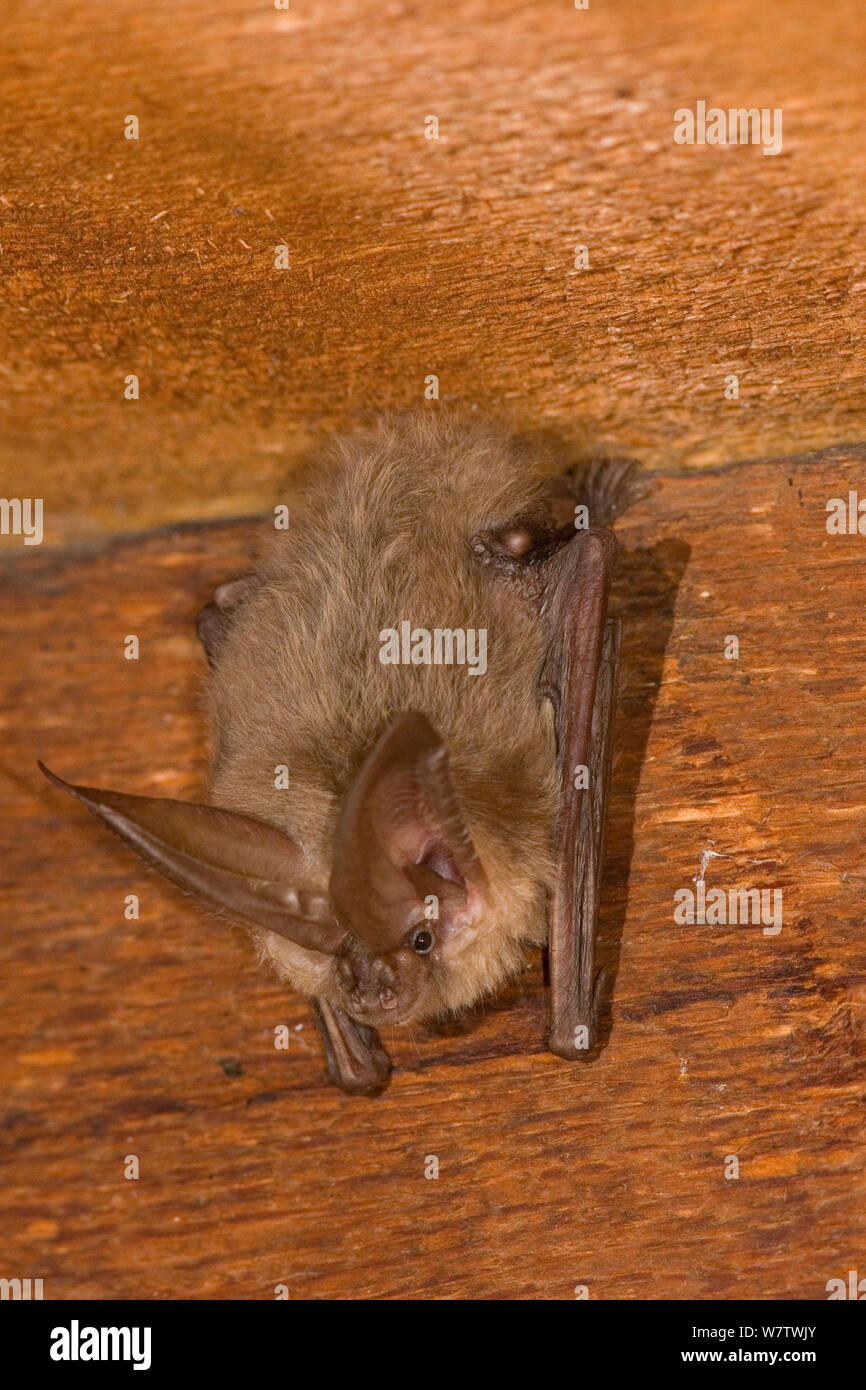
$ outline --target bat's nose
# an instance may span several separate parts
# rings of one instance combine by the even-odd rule
[[[358,957],[353,959],[345,956],[338,962],[338,971],[342,984],[355,1006],[361,1009],[394,1009],[397,1004],[395,971],[387,962],[379,958]]]

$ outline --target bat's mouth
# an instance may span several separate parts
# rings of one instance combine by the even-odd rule
[[[342,1008],[357,1022],[378,1029],[388,1026],[398,1026],[411,1020],[418,1000],[402,1001],[398,997],[373,1004],[356,999],[354,995],[348,995]]]

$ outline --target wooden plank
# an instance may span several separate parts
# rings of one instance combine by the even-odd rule
[[[656,492],[623,520],[614,609],[623,620],[623,671],[604,885],[603,956],[615,973],[609,1040],[597,1063],[573,1067],[542,1051],[547,1005],[539,958],[506,994],[453,1025],[388,1038],[397,1066],[390,1090],[377,1101],[353,1100],[328,1087],[310,1008],[258,968],[245,934],[211,922],[38,776],[38,755],[67,776],[176,796],[200,791],[207,766],[200,701],[206,671],[193,635],[193,615],[214,584],[244,568],[254,528],[219,525],[162,531],[80,557],[23,549],[2,579],[2,938],[0,1036],[3,1165],[0,1198],[4,1273],[44,1278],[46,1297],[266,1298],[284,1281],[295,1298],[569,1298],[584,1283],[594,1298],[824,1298],[826,1281],[862,1264],[866,1223],[863,1189],[864,942],[862,928],[866,637],[863,537],[826,534],[825,501],[863,483],[866,446],[688,476],[662,475]],[[673,893],[693,886],[705,851],[707,887],[783,889],[783,930],[775,936],[754,925],[676,925]],[[123,661],[122,639],[136,632],[142,659]],[[124,896],[141,895],[141,920],[124,920]],[[140,1180],[123,1180],[126,1154],[140,1156]],[[274,1050],[275,1025],[291,1030],[289,1053]],[[439,1180],[424,1180],[425,1156],[439,1156]],[[726,1155],[739,1156],[740,1179],[725,1180]],[[739,660],[724,659],[726,636],[739,636]]]
[[[313,436],[372,407],[422,404],[425,378],[437,374],[442,397],[498,413],[517,428],[552,428],[572,443],[637,455],[654,467],[703,466],[862,439],[866,344],[861,243],[866,210],[864,10],[843,0],[825,0],[817,25],[812,0],[697,0],[685,19],[679,0],[605,0],[581,12],[568,0],[457,0],[438,6],[358,0],[293,0],[288,13],[263,0],[79,1],[60,15],[22,0],[7,0],[0,44],[0,136],[5,172],[0,198],[0,471],[4,495],[45,497],[49,543],[187,518],[246,515],[262,508]],[[674,112],[697,103],[783,110],[783,152],[766,158],[757,147],[682,147],[673,142]],[[122,399],[127,375],[140,377],[140,400]],[[288,245],[290,269],[274,269],[274,247]],[[140,139],[124,139],[126,115],[139,116]],[[739,400],[724,399],[727,375],[739,376]],[[575,270],[575,246],[588,246],[589,270]],[[423,135],[429,114],[440,119],[438,142]]]

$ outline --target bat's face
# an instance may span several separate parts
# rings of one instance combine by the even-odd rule
[[[429,995],[436,966],[437,942],[434,924],[424,923],[411,929],[403,943],[391,951],[378,952],[355,935],[348,935],[337,958],[335,972],[336,986],[340,996],[339,1006],[357,1021],[376,1028],[403,1023],[424,1010],[425,998]]]

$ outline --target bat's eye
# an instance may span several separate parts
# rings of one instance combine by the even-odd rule
[[[413,933],[410,942],[412,949],[417,953],[422,955],[427,954],[432,950],[434,943],[434,936],[433,932],[426,928],[420,928]]]

